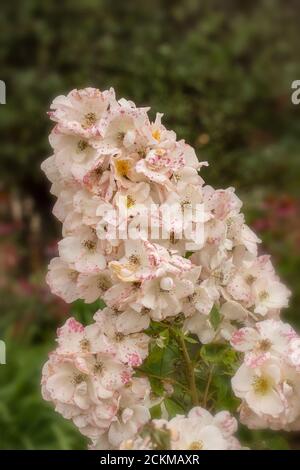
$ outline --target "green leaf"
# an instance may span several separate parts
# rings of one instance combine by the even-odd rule
[[[164,393],[164,388],[162,382],[163,378],[161,379],[156,378],[152,377],[149,377],[150,384],[151,386],[152,392],[158,396],[162,396]]]
[[[144,362],[142,367],[144,371],[148,371],[154,374],[159,375],[160,375],[160,370],[164,352],[164,350],[160,348],[156,345],[153,345],[148,356]]]
[[[188,336],[184,336],[184,340],[189,343],[192,344],[197,344],[200,342],[198,341],[197,340],[193,338]]]
[[[183,414],[184,412],[184,411],[183,407],[170,398],[166,398],[164,401],[165,406],[169,416],[171,418],[177,415],[178,414]]]
[[[84,324],[89,324],[91,321],[93,316],[96,312],[96,311],[100,309],[102,310],[105,306],[105,304],[103,300],[99,299],[100,300],[97,300],[91,304],[87,304],[82,300],[77,300],[72,304],[71,309],[72,315],[74,315],[78,320],[79,321]]]
[[[152,406],[149,411],[150,411],[151,417],[153,419],[160,419],[161,417],[162,412],[161,408],[161,404],[157,404],[157,405]]]
[[[214,306],[211,311],[209,315],[210,322],[214,329],[216,331],[218,327],[220,324],[221,320],[221,316],[219,311],[217,307],[215,306]]]
[[[164,329],[159,335],[159,336],[156,341],[158,347],[163,348],[161,349],[165,348],[168,345],[169,341],[169,329]]]
[[[212,344],[202,345],[200,352],[201,357],[207,362],[210,363],[217,363],[222,364],[228,347],[226,345]]]

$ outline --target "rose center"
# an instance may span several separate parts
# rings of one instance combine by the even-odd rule
[[[91,240],[86,240],[83,242],[83,246],[89,251],[94,251],[96,246],[96,242]]]
[[[97,121],[97,117],[95,113],[94,112],[90,112],[86,114],[85,114],[84,118],[83,125],[84,128],[88,128],[94,125]]]
[[[79,140],[77,144],[77,148],[78,152],[82,152],[88,147],[88,143],[84,140]]]
[[[262,395],[266,395],[269,391],[271,387],[271,384],[267,377],[263,377],[255,376],[253,380],[252,385],[255,392],[256,393]]]
[[[191,450],[202,450],[204,445],[203,446],[203,441],[199,440],[200,441],[193,441],[190,445],[188,449]]]

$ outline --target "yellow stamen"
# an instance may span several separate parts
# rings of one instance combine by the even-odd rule
[[[94,373],[101,373],[103,370],[103,363],[101,361],[97,361],[99,362],[95,362],[97,363],[95,364],[93,369]]]
[[[136,266],[140,266],[141,262],[140,257],[137,255],[133,254],[129,257],[129,261],[130,265]]]
[[[97,284],[98,288],[104,291],[108,290],[111,286],[110,280],[108,278],[104,276],[100,276]]]
[[[85,378],[84,374],[76,374],[73,376],[72,383],[76,385],[77,385],[81,383],[85,380]]]
[[[96,242],[91,240],[86,240],[82,243],[85,248],[89,251],[93,251],[96,247]]]
[[[84,140],[79,140],[77,144],[77,150],[78,152],[82,152],[88,147],[88,143]]]
[[[251,285],[255,280],[256,279],[255,276],[254,276],[250,274],[249,274],[246,279],[247,284]]]
[[[122,177],[128,177],[128,174],[131,168],[131,164],[128,160],[124,160],[120,159],[115,161],[115,168],[118,175]]]
[[[88,339],[85,338],[80,341],[80,346],[82,350],[82,351],[87,352],[90,350],[90,343]]]
[[[264,339],[260,341],[259,341],[257,345],[257,348],[261,351],[265,352],[269,350],[270,349],[272,345],[270,341],[268,339]]]
[[[157,130],[153,130],[152,133],[153,138],[157,140],[158,141],[160,141],[161,133],[159,129],[155,129]]]
[[[180,204],[183,211],[185,211],[183,210],[187,207],[191,207],[191,201],[189,199],[185,199],[181,201]]]
[[[252,383],[253,388],[255,392],[256,393],[262,395],[266,395],[269,391],[271,387],[271,384],[267,377],[263,377],[255,376]]]
[[[198,441],[193,441],[190,445],[188,449],[189,450],[202,450],[204,445],[202,441],[200,440]]]
[[[129,209],[135,205],[135,200],[132,196],[128,195],[126,199],[126,205],[128,209]]]
[[[122,341],[124,339],[125,335],[123,333],[119,332],[118,331],[115,335],[115,340],[118,342]]]
[[[120,146],[123,142],[125,136],[125,132],[118,132],[117,137],[117,141]]]
[[[78,272],[74,270],[70,270],[72,271],[69,271],[68,276],[71,281],[76,281],[78,276]]]
[[[267,291],[263,291],[259,293],[259,299],[262,301],[266,300],[267,298],[268,300],[269,295]]]
[[[85,113],[84,120],[82,127],[84,128],[88,128],[94,125],[97,121],[97,117],[95,113],[94,112],[90,112],[86,114]]]

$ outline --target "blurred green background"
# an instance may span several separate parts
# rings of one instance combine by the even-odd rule
[[[86,445],[73,426],[55,413],[41,398],[39,384],[42,365],[54,346],[55,330],[70,312],[88,322],[97,306],[86,307],[80,301],[70,307],[50,294],[44,282],[47,262],[55,255],[61,228],[50,212],[54,202],[49,193],[49,185],[40,170],[40,162],[51,154],[47,138],[51,125],[45,114],[53,98],[74,88],[94,86],[104,89],[113,85],[119,97],[125,96],[140,105],[151,105],[153,114],[157,111],[165,113],[164,123],[195,147],[200,158],[211,162],[204,174],[206,181],[216,187],[235,186],[244,203],[247,220],[264,241],[262,251],[270,253],[281,276],[293,291],[293,300],[284,317],[300,328],[300,218],[300,106],[291,104],[291,82],[300,78],[299,38],[300,9],[299,0],[113,0],[62,0],[58,2],[42,2],[38,0],[17,0],[1,4],[0,31],[0,77],[7,85],[7,104],[0,106],[1,153],[0,214],[0,338],[5,339],[7,347],[7,365],[0,365],[0,449],[81,449]],[[250,433],[244,431],[244,440],[254,448],[300,448],[300,436],[268,432]]]

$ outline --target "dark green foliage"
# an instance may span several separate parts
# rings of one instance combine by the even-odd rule
[[[48,354],[54,347],[54,330],[52,335],[43,335],[42,341],[36,341],[29,332],[25,340],[8,332],[3,338],[7,347],[7,365],[0,365],[0,421],[2,430],[0,441],[0,449],[62,449],[66,450],[86,448],[86,441],[77,431],[72,423],[59,416],[54,410],[52,404],[48,404],[42,399],[40,385],[42,365],[46,362]]]
[[[51,127],[46,113],[53,98],[74,88],[93,86],[103,89],[114,85],[118,95],[152,107],[152,117],[156,111],[165,113],[165,123],[196,148],[200,160],[209,160],[210,168],[202,170],[205,180],[216,187],[235,186],[244,201],[247,220],[255,225],[258,219],[268,226],[261,233],[264,243],[262,250],[271,252],[278,270],[294,292],[292,304],[285,317],[300,327],[299,304],[300,240],[299,210],[286,219],[263,205],[266,198],[289,194],[299,209],[300,145],[300,108],[291,104],[291,81],[300,78],[299,39],[300,10],[298,0],[114,0],[62,0],[58,2],[42,2],[38,0],[16,0],[1,4],[0,29],[0,78],[7,84],[7,104],[0,107],[1,159],[1,191],[19,192],[21,199],[32,197],[34,209],[42,217],[41,246],[59,233],[50,210],[49,186],[40,171],[40,163],[50,152],[47,136]],[[42,365],[54,347],[55,327],[63,323],[67,311],[61,306],[41,299],[41,295],[20,295],[1,289],[1,305],[0,338],[7,341],[7,366],[0,366],[0,448],[83,448],[86,444],[72,425],[59,416],[41,398],[39,383]],[[151,386],[156,397],[163,395],[166,383],[173,385],[174,393],[163,401],[170,414],[183,413],[191,407],[190,395],[180,384],[187,384],[175,334],[171,336],[167,325],[153,324],[149,332],[153,338],[151,353],[141,370],[151,374]],[[197,368],[197,386],[202,400],[219,410],[225,408],[236,411],[238,404],[230,392],[230,378],[238,360],[230,348],[222,346],[203,346],[200,351],[193,337],[185,337],[184,341]],[[286,437],[273,432],[252,432],[241,429],[241,439],[253,448],[287,448]],[[70,311],[83,323],[89,323],[99,304],[89,306],[77,301]],[[29,250],[27,233],[17,239],[22,248],[22,261]],[[26,277],[31,269],[27,261],[20,264],[20,274]],[[219,322],[219,311],[213,310],[210,318],[216,330]],[[153,417],[160,417],[160,404],[151,409]],[[297,437],[290,441],[293,447],[299,447]],[[156,436],[159,446],[167,436]]]
[[[1,108],[2,160],[1,173],[9,183],[22,184],[25,191],[32,183],[39,192],[42,186],[38,163],[49,153],[46,136],[50,127],[46,113],[52,98],[71,89],[92,85],[101,88],[114,86],[119,96],[125,96],[134,100],[140,105],[151,105],[154,111],[165,112],[167,124],[200,150],[201,144],[200,134],[208,134],[210,141],[201,154],[213,164],[207,173],[214,184],[221,186],[232,184],[253,189],[258,182],[265,184],[270,171],[279,177],[289,168],[290,148],[286,160],[277,146],[299,144],[299,114],[290,101],[290,83],[299,77],[300,66],[297,60],[299,12],[297,2],[276,0],[250,1],[226,0],[155,0],[142,2],[138,0],[128,2],[103,0],[62,0],[59,4],[35,0],[17,1],[3,4],[0,22],[1,54],[1,78],[7,82],[7,106]],[[262,148],[270,148],[272,154],[278,154],[278,164],[270,166],[270,156],[260,156]]]

